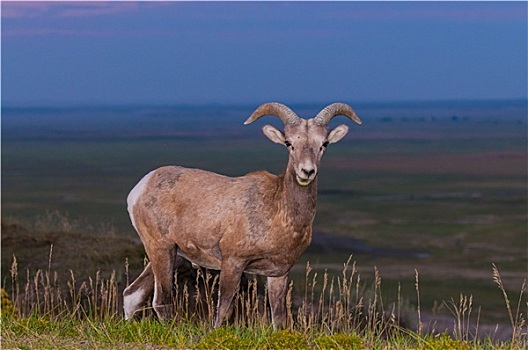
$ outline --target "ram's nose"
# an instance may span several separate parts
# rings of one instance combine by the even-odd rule
[[[312,169],[308,169],[302,168],[301,171],[306,177],[307,178],[312,178],[315,173],[315,169],[311,168]]]
[[[314,179],[316,175],[317,171],[317,169],[313,167],[310,167],[304,166],[297,172],[296,177],[297,183],[302,186],[308,186]]]

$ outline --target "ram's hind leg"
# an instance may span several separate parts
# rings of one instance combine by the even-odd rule
[[[154,276],[154,290],[153,307],[159,319],[170,319],[173,315],[173,298],[174,276],[174,270],[176,257],[177,245],[169,248],[162,248],[158,247],[155,252],[147,252],[149,256],[153,274]]]
[[[123,295],[123,302],[125,317],[126,320],[131,319],[134,315],[146,302],[152,295],[154,290],[154,275],[150,263],[145,266],[143,271],[137,279],[124,290]]]

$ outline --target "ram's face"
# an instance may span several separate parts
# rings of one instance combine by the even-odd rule
[[[326,125],[319,125],[313,119],[305,120],[300,118],[299,122],[293,125],[289,124],[285,126],[284,133],[269,125],[266,125],[263,130],[267,137],[274,142],[284,144],[288,149],[290,160],[290,164],[294,170],[297,183],[301,186],[307,186],[311,184],[317,176],[320,162],[328,144],[337,142],[347,133],[348,129],[345,125],[338,126],[330,132],[328,132]]]
[[[326,126],[322,126],[315,124],[312,119],[303,121],[297,125],[287,125],[285,128],[285,139],[284,143],[288,150],[291,162],[295,171],[297,183],[302,186],[307,186],[316,178],[318,171],[321,158],[328,144]]]

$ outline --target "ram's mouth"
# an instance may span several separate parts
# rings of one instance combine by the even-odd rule
[[[304,187],[309,185],[313,180],[314,179],[307,178],[309,179],[304,179],[296,175],[296,180],[299,185]]]

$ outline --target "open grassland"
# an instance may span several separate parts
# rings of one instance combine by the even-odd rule
[[[448,328],[452,331],[453,312],[449,307],[451,300],[458,304],[461,293],[472,301],[474,318],[478,315],[482,331],[487,325],[511,328],[505,301],[492,276],[492,262],[500,269],[503,289],[511,296],[517,295],[528,273],[527,240],[527,176],[526,109],[511,118],[512,108],[498,108],[488,113],[473,107],[449,116],[423,106],[421,110],[358,110],[365,124],[360,127],[353,127],[345,140],[328,148],[319,177],[319,196],[313,243],[293,271],[294,295],[303,295],[306,262],[321,279],[326,271],[333,275],[342,273],[343,263],[352,254],[365,285],[374,285],[376,272],[384,278],[379,295],[390,304],[401,297],[417,308],[416,270],[420,280],[420,307],[424,317],[430,317],[438,324],[447,318]],[[286,163],[286,151],[265,139],[259,128],[238,126],[251,111],[230,110],[219,116],[226,125],[215,123],[209,111],[195,121],[167,123],[169,112],[144,112],[128,123],[112,117],[117,113],[137,113],[132,109],[128,111],[63,111],[58,125],[52,110],[40,122],[30,121],[17,127],[2,117],[2,283],[11,294],[10,268],[15,254],[20,271],[19,284],[24,285],[27,270],[32,281],[38,268],[47,271],[50,247],[54,249],[49,271],[57,271],[58,281],[68,281],[72,269],[79,284],[93,278],[96,270],[107,280],[115,270],[115,282],[120,289],[127,281],[124,261],[128,258],[128,274],[134,279],[143,266],[144,252],[127,216],[125,199],[128,192],[145,173],[161,165],[172,164],[203,168],[234,176],[263,168],[278,174]],[[78,347],[124,347],[153,348],[176,345],[184,348],[215,334],[209,327],[176,323],[169,326],[146,320],[130,325],[122,321],[117,310],[106,322],[88,317],[80,321],[36,315],[2,322],[2,337],[17,342],[26,326],[38,340],[57,339],[79,341]],[[426,341],[411,332],[399,339],[407,345],[392,348],[431,348]],[[292,334],[303,334],[310,348],[318,348],[317,338],[326,334],[297,329]],[[255,330],[232,330],[232,339],[247,338]],[[272,332],[262,326],[257,333],[267,345]],[[121,345],[115,336],[119,332],[135,334]],[[138,336],[137,332],[172,340],[157,342]],[[101,339],[81,340],[83,333],[101,335]],[[70,123],[72,113],[89,123]],[[62,339],[60,322],[72,335]],[[362,340],[364,349],[372,344]],[[520,305],[526,306],[526,294]]]

